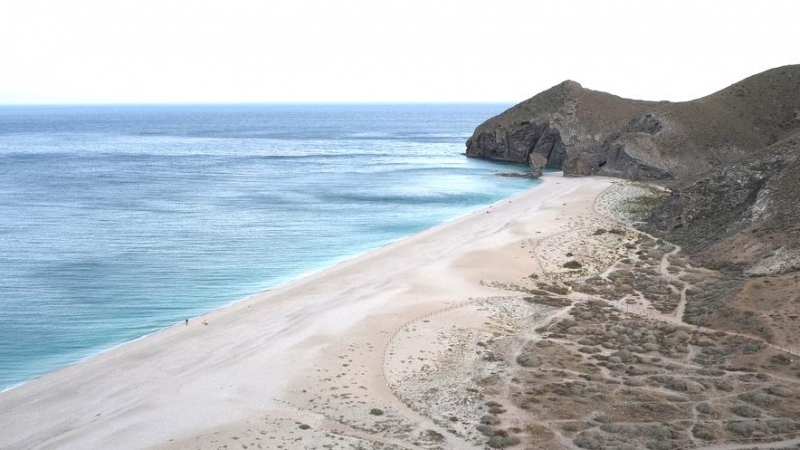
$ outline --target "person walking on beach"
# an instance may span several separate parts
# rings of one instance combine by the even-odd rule
[[[189,323],[188,319],[189,318],[185,319],[185,324],[187,327]]]

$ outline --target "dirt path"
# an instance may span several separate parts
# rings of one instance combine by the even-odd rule
[[[678,281],[682,283],[683,287],[680,292],[680,300],[674,315],[665,314],[651,307],[639,308],[628,305],[623,305],[618,302],[609,301],[589,294],[581,294],[596,300],[602,301],[626,312],[640,316],[654,319],[659,321],[710,333],[724,333],[730,336],[738,336],[759,341],[776,350],[800,357],[800,352],[785,348],[768,342],[761,337],[729,331],[710,328],[687,323],[683,319],[687,301],[686,292],[694,286],[679,279],[680,273],[672,275],[669,271],[670,264],[669,257],[677,255],[683,248],[673,243],[667,243],[674,246],[673,250],[663,255],[659,264],[659,272],[667,281]],[[645,236],[653,240],[659,240],[654,236],[633,227],[631,223],[626,223],[612,216],[605,214],[597,208],[597,202],[594,203],[594,211],[602,217],[618,226],[623,227],[631,232]],[[650,302],[642,296],[649,306]],[[608,276],[607,270],[602,276]]]
[[[472,443],[462,437],[443,428],[431,418],[414,409],[401,398],[392,386],[387,373],[388,365],[389,351],[394,341],[399,334],[413,324],[429,320],[434,317],[454,310],[475,304],[476,300],[470,300],[443,308],[439,310],[416,317],[399,326],[383,347],[383,358],[381,370],[381,376],[384,382],[382,397],[390,399],[390,405],[398,411],[404,417],[417,423],[424,428],[435,431],[447,438],[442,444],[451,449],[458,450],[478,449],[483,447]]]
[[[687,301],[687,291],[694,286],[680,279],[681,275],[685,273],[682,269],[673,274],[669,270],[671,266],[670,257],[674,257],[682,251],[681,247],[672,243],[667,243],[675,247],[669,252],[664,254],[659,263],[659,272],[662,277],[669,282],[678,281],[682,286],[679,292],[680,299],[673,315],[663,313],[652,307],[652,303],[642,294],[637,292],[643,301],[643,306],[628,305],[620,301],[611,301],[589,294],[571,294],[570,297],[588,299],[599,301],[631,314],[641,317],[709,333],[723,333],[729,336],[743,337],[759,341],[763,344],[776,350],[800,357],[797,352],[773,344],[760,337],[725,330],[721,330],[690,324],[684,321],[684,317]],[[737,441],[706,444],[694,438],[693,434],[689,431],[692,443],[681,449],[724,450],[785,448],[800,444],[800,433],[793,433],[771,437],[784,440],[768,442],[761,442],[744,439]],[[659,240],[651,235],[600,211],[595,201],[594,209],[597,214],[613,223],[630,231],[647,237],[654,240]],[[620,262],[616,261],[599,276],[608,280],[608,276]],[[691,361],[691,351],[686,361]],[[692,410],[696,420],[696,410]]]

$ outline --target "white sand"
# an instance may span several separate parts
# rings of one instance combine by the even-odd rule
[[[391,448],[425,448],[437,440],[433,430],[447,436],[442,446],[453,448],[474,448],[472,444],[406,406],[389,386],[385,373],[399,386],[409,357],[387,350],[393,336],[415,329],[412,324],[453,310],[459,305],[474,305],[460,312],[480,311],[470,299],[494,297],[499,291],[482,285],[481,281],[515,282],[542,269],[528,246],[568,229],[571,221],[598,219],[592,208],[595,199],[611,182],[603,178],[564,178],[559,175],[545,175],[543,184],[482,210],[192,321],[189,326],[179,325],[0,394],[0,449],[52,449],[223,448],[316,448],[384,444]],[[447,351],[439,344],[428,349],[418,341],[407,344],[422,365],[427,351]],[[429,327],[419,330],[419,336],[430,341],[436,332]],[[469,321],[467,316],[452,315],[450,326]],[[369,414],[371,408],[380,408],[384,415]]]

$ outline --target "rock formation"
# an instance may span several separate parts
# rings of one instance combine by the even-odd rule
[[[738,269],[750,275],[775,275],[800,269],[800,130],[768,147],[759,153],[732,164],[702,174],[692,179],[675,184],[673,193],[651,217],[651,225],[667,232],[670,239],[680,243],[704,264],[712,267]]]
[[[481,124],[467,142],[467,156],[525,163],[532,167],[532,176],[540,175],[543,167],[563,170],[566,176],[606,175],[630,179],[661,180],[674,192],[651,217],[651,226],[665,232],[669,240],[679,243],[704,265],[731,269],[751,275],[773,275],[800,270],[800,72],[800,64],[777,68],[755,75],[711,95],[692,101],[675,103],[631,100],[587,89],[572,81],[566,81],[519,104]]]
[[[758,153],[800,126],[800,64],[773,69],[751,77],[709,96],[686,102],[655,102],[624,99],[607,93],[590,90],[573,81],[566,81],[519,104],[479,125],[467,143],[467,156],[532,164],[534,153],[546,158],[546,168],[564,169],[565,175],[576,176],[599,174],[634,179],[686,179],[722,165],[726,165]]]

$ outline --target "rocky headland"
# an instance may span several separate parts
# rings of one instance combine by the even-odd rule
[[[610,94],[583,88],[579,83],[568,80],[517,105],[481,124],[467,142],[467,156],[497,160],[527,163],[536,171],[546,168],[563,169],[565,175],[579,176],[596,174],[633,179],[686,179],[703,172],[763,153],[767,147],[785,138],[800,127],[800,64],[773,69],[748,78],[720,91],[696,100],[685,102],[656,102],[626,99]]]

